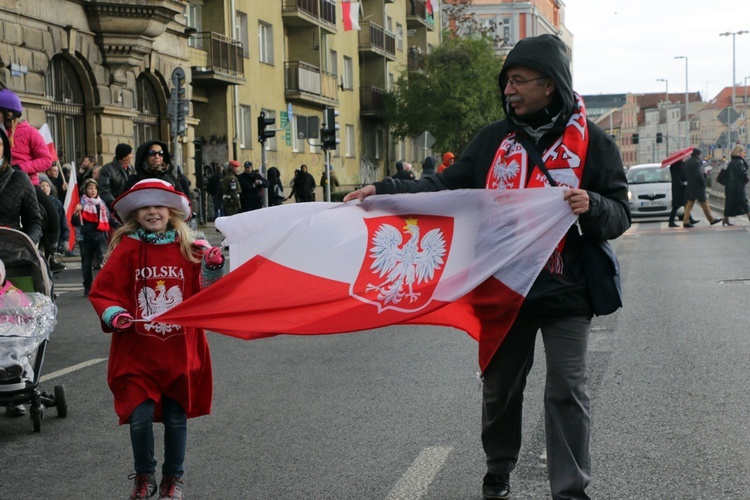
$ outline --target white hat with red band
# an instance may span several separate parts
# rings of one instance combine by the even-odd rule
[[[119,196],[113,203],[113,209],[122,221],[126,220],[132,211],[145,207],[154,206],[163,206],[171,208],[183,215],[185,221],[189,220],[191,215],[190,202],[188,198],[182,193],[175,190],[174,186],[168,182],[158,179],[145,179],[137,183],[130,189]]]

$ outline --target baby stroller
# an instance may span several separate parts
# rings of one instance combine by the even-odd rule
[[[54,395],[38,390],[49,335],[55,328],[57,308],[54,303],[53,283],[49,267],[42,254],[26,234],[10,228],[0,228],[0,258],[5,265],[6,277],[20,292],[7,293],[1,296],[0,309],[0,408],[7,405],[30,404],[30,414],[34,432],[40,432],[44,409],[50,407],[56,407],[58,417],[66,418],[67,407],[64,385],[54,386]]]

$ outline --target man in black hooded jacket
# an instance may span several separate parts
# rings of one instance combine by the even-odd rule
[[[363,199],[372,194],[432,191],[463,188],[506,189],[541,188],[550,185],[550,176],[559,185],[567,187],[564,198],[579,219],[561,242],[532,286],[512,326],[483,371],[482,441],[487,458],[487,471],[482,486],[484,499],[510,498],[510,474],[515,468],[521,447],[523,390],[532,364],[536,333],[541,329],[547,363],[545,395],[545,416],[548,470],[552,499],[590,499],[585,490],[590,481],[590,402],[587,389],[587,349],[593,306],[582,257],[583,238],[598,240],[615,239],[624,233],[630,225],[626,178],[617,146],[607,134],[586,118],[582,100],[573,90],[566,45],[553,34],[522,39],[509,53],[498,76],[507,118],[483,128],[451,168],[415,182],[387,179],[348,194],[343,200]],[[532,161],[529,147],[539,152],[549,176]]]

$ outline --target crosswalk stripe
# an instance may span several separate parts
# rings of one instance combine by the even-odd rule
[[[437,473],[442,467],[452,449],[451,447],[430,447],[424,449],[391,491],[387,497],[387,500],[417,500],[422,498],[426,495],[428,487],[434,479]]]

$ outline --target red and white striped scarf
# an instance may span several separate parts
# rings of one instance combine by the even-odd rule
[[[577,189],[580,185],[583,174],[589,142],[589,135],[584,104],[581,96],[575,93],[575,107],[562,135],[541,155],[547,170],[558,185]],[[487,174],[486,189],[516,189],[549,187],[549,181],[543,172],[533,163],[523,145],[517,140],[516,132],[510,132],[502,141],[497,151],[491,168]],[[563,265],[561,255],[564,246],[565,238],[563,238],[551,256],[545,270],[555,274],[563,274]]]
[[[97,230],[102,231],[110,231],[109,218],[109,213],[106,205],[100,197],[91,198],[84,194],[81,198],[81,202],[83,207],[81,215],[83,221],[97,223]]]

